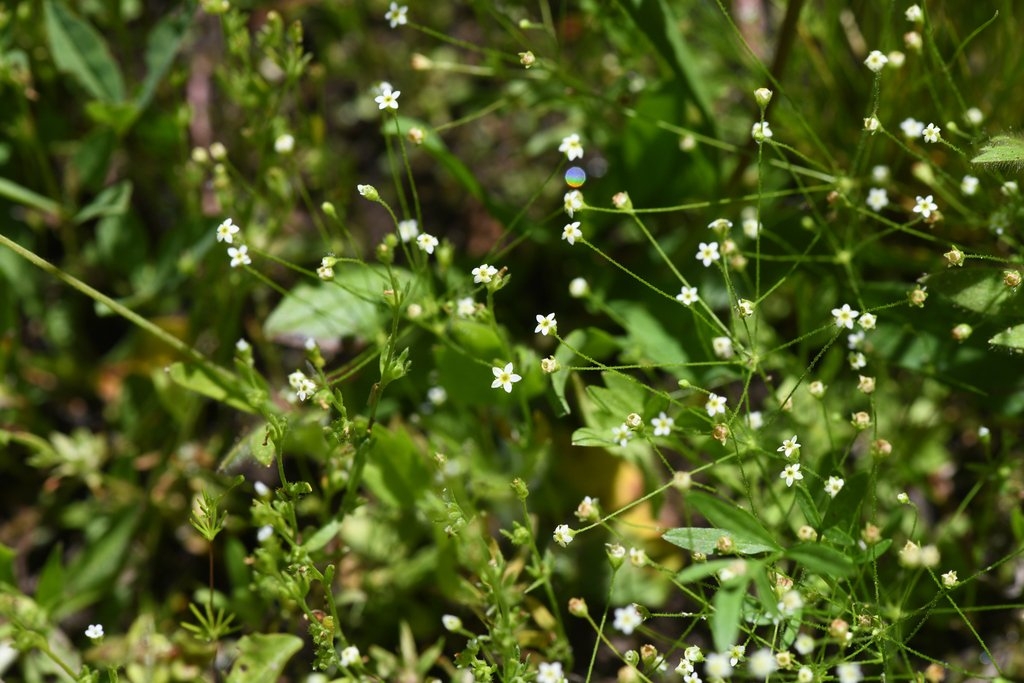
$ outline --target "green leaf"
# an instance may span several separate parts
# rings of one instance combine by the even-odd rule
[[[1000,135],[992,138],[987,144],[983,146],[980,154],[972,159],[972,163],[981,164],[1007,164],[1020,165],[1024,158],[1024,138],[1005,135]]]
[[[810,493],[803,487],[796,487],[796,496],[797,502],[809,524],[814,527],[819,527],[821,524],[821,515]]]
[[[393,509],[410,508],[421,498],[432,479],[431,472],[426,463],[420,455],[420,451],[406,430],[400,426],[388,427],[375,423],[373,430],[370,452],[363,474],[363,479],[369,489]]]
[[[228,683],[276,683],[280,678],[289,659],[303,647],[302,638],[288,634],[251,634],[240,639],[238,643],[239,656],[234,663],[226,679]]]
[[[683,585],[695,582],[716,574],[721,570],[735,563],[733,559],[726,560],[713,560],[691,564],[676,574],[675,578],[676,582]],[[680,529],[676,529],[668,532],[679,531],[683,531]],[[668,539],[667,534],[663,538]]]
[[[845,577],[853,574],[854,564],[849,557],[831,547],[820,544],[810,543],[802,543],[791,547],[785,551],[785,556],[795,561],[810,571],[823,577]]]
[[[130,180],[123,180],[117,184],[107,187],[96,196],[94,200],[76,214],[73,220],[76,225],[96,218],[121,215],[128,209],[132,194],[133,186]]]
[[[736,532],[721,528],[684,527],[672,529],[663,534],[662,538],[672,544],[691,551],[712,554],[717,552],[717,541],[724,536],[729,537],[733,542],[737,553],[747,555],[778,550],[778,546],[774,542],[766,543],[756,537],[752,537],[741,532]]]
[[[554,357],[562,369],[551,375],[551,389],[557,403],[556,408],[556,416],[561,417],[568,415],[571,411],[565,395],[565,388],[571,372],[566,369],[576,358],[576,352],[572,349],[580,349],[587,341],[587,332],[583,329],[576,329],[569,333],[560,344],[555,352]]]
[[[49,47],[58,70],[72,76],[93,98],[106,102],[122,102],[125,98],[125,87],[121,73],[101,35],[89,24],[78,18],[65,7],[64,3],[56,0],[44,0],[45,21],[49,40]]]
[[[80,609],[97,599],[101,591],[111,585],[123,567],[136,529],[142,518],[138,508],[134,507],[121,511],[112,521],[104,533],[85,545],[84,551],[68,564],[65,573],[64,595],[66,599],[55,610],[58,616],[64,616]]]
[[[860,552],[857,558],[857,563],[862,564],[876,559],[885,553],[893,543],[893,538],[886,538]]]
[[[0,586],[4,585],[15,586],[14,565],[14,559],[16,554],[14,549],[4,544],[0,543]]]
[[[1020,324],[1006,329],[998,333],[988,340],[990,344],[997,346],[1001,346],[1018,353],[1024,351],[1024,324]]]
[[[5,178],[0,177],[0,196],[5,197],[16,203],[24,205],[52,215],[60,215],[61,211],[60,204],[54,201]]]
[[[740,586],[720,587],[716,593],[712,601],[714,609],[710,617],[710,626],[715,647],[718,652],[725,652],[737,642],[742,614],[742,608],[747,592],[747,585],[744,581]]]
[[[635,302],[611,301],[608,306],[617,313],[623,326],[628,331],[627,339],[623,345],[623,360],[634,363],[662,365],[669,372],[678,378],[692,379],[692,373],[682,365],[688,361],[688,356],[676,338],[666,332],[660,321],[643,307],[637,306]]]
[[[302,544],[302,548],[308,552],[315,552],[320,550],[328,544],[332,540],[338,536],[342,524],[337,520],[331,520],[312,535]]]
[[[384,266],[354,266],[339,268],[334,281],[314,284],[301,284],[291,290],[271,313],[264,324],[264,331],[268,337],[278,340],[289,340],[300,342],[312,337],[322,344],[333,343],[339,338],[352,336],[363,339],[372,339],[385,331],[391,313],[385,308],[384,291],[393,285]],[[399,288],[406,290],[412,280],[410,272],[397,268],[393,268]]]
[[[193,13],[186,7],[174,13],[167,15],[155,26],[148,36],[144,60],[147,68],[146,76],[135,96],[136,111],[141,112],[148,106],[155,92],[156,88],[171,66],[185,36]]]
[[[239,385],[237,381],[229,381],[228,378],[205,367],[196,364],[176,362],[169,367],[167,375],[179,385],[242,411],[252,413],[257,412],[249,403],[245,392]]]
[[[851,532],[859,525],[862,505],[868,498],[869,478],[867,473],[861,472],[846,479],[844,487],[836,497],[830,501],[821,524],[821,528],[831,531],[833,527],[838,527],[845,532]]]
[[[50,552],[39,576],[34,597],[36,602],[45,609],[50,609],[60,602],[64,596],[64,588],[66,577],[63,562],[63,545],[58,543]]]
[[[992,316],[1024,316],[1024,300],[1014,289],[1007,286],[1003,281],[1003,270],[978,267],[949,269],[929,276],[924,280],[930,290],[943,296],[959,306],[972,311]]]
[[[712,524],[729,532],[736,537],[757,541],[770,549],[777,550],[782,548],[774,539],[771,533],[749,512],[721,498],[698,491],[691,491],[686,497],[687,502],[691,504]]]

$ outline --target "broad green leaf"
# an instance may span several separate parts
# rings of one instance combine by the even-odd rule
[[[1020,324],[1006,329],[998,333],[988,340],[990,344],[997,346],[1001,346],[1018,353],[1024,351],[1024,324]]]
[[[136,110],[142,112],[151,101],[157,87],[171,66],[184,38],[191,20],[192,13],[187,6],[164,17],[148,35],[145,56],[147,71],[145,78],[135,97]]]
[[[972,311],[993,316],[1024,316],[1024,298],[1019,295],[1016,290],[1007,286],[1003,281],[1003,271],[998,269],[978,267],[950,269],[930,275],[924,280],[929,289],[949,299],[957,305]]]
[[[741,586],[719,587],[713,598],[712,603],[714,610],[710,617],[710,626],[715,647],[717,651],[724,652],[737,643],[742,615],[742,608],[747,592],[747,585],[744,581]]]
[[[0,177],[0,196],[8,198],[12,201],[38,210],[51,215],[60,215],[61,211],[60,204],[31,190],[5,178]]]
[[[781,548],[772,535],[751,513],[721,498],[698,491],[690,491],[686,497],[687,502],[691,504],[712,524],[738,537],[759,542],[770,549],[777,550]]]
[[[306,552],[315,552],[320,550],[328,544],[332,540],[338,536],[342,524],[337,520],[331,520],[303,542],[302,547]]]
[[[577,428],[573,433],[571,439],[572,446],[585,447],[599,447],[603,448],[614,447],[618,446],[612,439],[612,432],[589,427]]]
[[[230,379],[203,366],[189,363],[177,362],[171,365],[168,370],[168,376],[179,385],[242,411],[251,413],[256,412],[247,400],[246,393],[233,378]]]
[[[785,551],[785,555],[810,571],[823,577],[845,577],[853,574],[854,562],[847,556],[835,549],[825,545],[812,543],[802,543],[791,547]]]
[[[406,430],[400,426],[386,427],[378,423],[374,425],[370,453],[363,474],[363,479],[367,486],[375,495],[383,500],[393,509],[412,507],[420,499],[432,480],[431,472],[426,463],[420,455],[421,451],[413,441]]]
[[[554,357],[562,369],[551,375],[551,388],[556,401],[556,413],[558,417],[563,417],[571,412],[570,408],[565,395],[565,387],[571,372],[566,369],[574,360],[577,356],[573,349],[580,349],[587,341],[587,332],[583,329],[575,329],[567,335],[554,353]]]
[[[73,220],[75,224],[80,224],[95,218],[120,215],[127,210],[131,199],[133,187],[131,181],[125,180],[106,188],[97,195],[94,200],[76,214]]]
[[[63,562],[63,545],[58,543],[51,550],[39,576],[34,597],[35,601],[43,608],[50,609],[60,602],[64,596],[64,588],[66,577]]]
[[[798,505],[803,513],[809,524],[814,527],[819,527],[821,524],[821,515],[812,497],[805,487],[796,487],[796,497]]]
[[[646,396],[646,391],[645,387],[629,377],[609,371],[601,374],[605,387],[591,385],[586,387],[586,392],[594,402],[598,404],[607,413],[612,416],[614,424],[608,426],[614,426],[624,421],[629,414],[637,411],[643,406]]]
[[[275,683],[280,680],[284,669],[290,658],[304,646],[302,639],[292,634],[276,634],[252,634],[242,637],[238,643],[239,655],[227,676],[227,683]]]
[[[835,498],[830,501],[821,524],[822,528],[832,532],[832,528],[837,526],[845,532],[852,532],[860,523],[860,515],[861,507],[868,498],[869,477],[867,473],[861,472],[847,478],[843,488]]]
[[[680,584],[686,584],[695,582],[716,574],[721,570],[726,568],[735,563],[734,559],[726,560],[712,560],[691,564],[676,574],[675,581]],[[669,532],[676,531],[682,531],[677,529]]]
[[[741,532],[736,532],[721,528],[709,528],[685,527],[668,530],[661,538],[672,544],[685,549],[706,554],[715,553],[718,540],[723,536],[728,537],[733,541],[736,553],[746,555],[778,550],[778,545],[773,542],[767,543],[755,536],[751,536]]]
[[[261,424],[250,433],[248,439],[242,442],[238,446],[247,445],[251,456],[263,466],[268,467],[273,463],[276,452],[276,446],[271,439],[269,430],[266,424]],[[227,457],[221,466],[221,470],[229,464]]]
[[[981,153],[972,159],[972,163],[981,164],[1010,164],[1019,166],[1024,160],[1024,138],[1005,135],[1000,135],[994,137],[982,147]]]
[[[508,362],[513,359],[499,358],[504,348],[501,340],[494,328],[489,324],[474,320],[462,319],[457,319],[452,321],[450,328],[450,337],[474,358],[501,360]]]
[[[385,268],[381,266],[338,267],[335,281],[313,284],[301,284],[291,290],[271,313],[263,325],[266,336],[279,340],[303,340],[312,338],[323,344],[336,342],[339,338],[352,336],[371,340],[386,331],[390,313],[385,306],[384,291],[393,287]],[[393,268],[400,289],[407,289],[412,277],[407,271]]]
[[[666,332],[661,322],[642,306],[637,306],[635,302],[613,301],[607,303],[619,316],[628,334],[623,347],[623,360],[635,363],[665,365],[667,371],[679,378],[692,378],[692,373],[681,365],[688,361],[688,357],[676,338]]]
[[[45,20],[50,49],[55,63],[59,70],[72,76],[92,97],[105,102],[122,102],[125,98],[125,87],[121,73],[101,35],[91,25],[76,17],[60,0],[44,0]]]
[[[120,572],[128,555],[129,548],[137,528],[142,519],[139,508],[133,507],[119,512],[104,533],[85,545],[85,549],[68,564],[65,571],[66,581],[64,585],[64,594],[66,598],[55,610],[58,616],[63,616],[74,612],[93,602],[105,587],[110,586]]]

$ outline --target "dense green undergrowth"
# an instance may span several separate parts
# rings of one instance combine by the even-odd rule
[[[0,675],[19,681],[648,680],[895,681],[1020,680],[1024,528],[1020,430],[1024,391],[1019,112],[1024,61],[1014,3],[673,3],[662,0],[563,3],[244,3],[39,0],[0,8],[0,205],[0,363]]]

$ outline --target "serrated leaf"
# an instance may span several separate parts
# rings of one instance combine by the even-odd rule
[[[741,532],[736,532],[721,528],[684,527],[669,530],[661,537],[666,541],[684,549],[705,554],[716,553],[718,540],[723,536],[731,539],[738,554],[748,555],[758,553],[777,551],[778,547],[774,542],[769,544],[756,537],[750,536]]]
[[[122,75],[103,38],[91,25],[72,14],[62,3],[55,0],[45,0],[44,5],[45,21],[50,49],[57,68],[73,77],[92,97],[105,102],[122,102],[125,98],[125,88]]]
[[[239,382],[230,379],[203,366],[187,363],[177,362],[169,366],[167,375],[176,383],[184,387],[242,411],[251,413],[256,412],[247,400],[245,391],[239,386]]]
[[[687,502],[694,506],[710,523],[728,532],[732,535],[746,539],[756,541],[770,549],[777,550],[781,548],[772,535],[751,513],[723,499],[698,491],[690,491],[686,498]]]
[[[299,637],[288,634],[251,634],[240,639],[238,643],[239,656],[234,663],[226,679],[228,683],[275,683],[279,680],[288,661],[302,648],[303,642]]]
[[[849,557],[835,549],[821,544],[803,543],[791,547],[785,551],[785,556],[795,561],[813,573],[823,577],[845,577],[853,574],[854,564]]]
[[[1006,135],[1001,135],[994,137],[982,147],[981,153],[972,159],[972,163],[981,164],[1019,164],[1024,161],[1024,138],[1015,137]]]
[[[988,340],[990,344],[1006,347],[1019,352],[1024,350],[1024,324],[1020,324],[1006,329],[998,333]]]
[[[724,652],[736,644],[740,628],[743,603],[746,597],[747,585],[744,581],[741,586],[721,587],[715,594],[712,600],[714,610],[710,617],[710,625],[714,644],[717,651]]]
[[[1002,269],[980,268],[951,269],[930,275],[924,280],[929,289],[949,299],[958,306],[976,312],[992,316],[1024,315],[1024,299],[1004,283]]]

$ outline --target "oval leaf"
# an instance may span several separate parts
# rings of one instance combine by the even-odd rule
[[[823,577],[833,576],[838,577],[844,577],[852,574],[854,567],[853,561],[845,555],[831,547],[819,544],[806,543],[793,546],[786,551],[785,555],[810,571]]]
[[[738,554],[751,554],[774,551],[778,549],[778,545],[765,543],[759,538],[746,535],[742,533],[719,528],[690,528],[671,529],[663,535],[664,540],[685,549],[706,554],[715,554],[718,539],[724,536],[731,538]]]
[[[698,491],[691,491],[687,496],[687,501],[691,504],[712,524],[729,532],[736,537],[758,541],[769,549],[776,550],[781,548],[767,529],[749,512],[735,505],[720,498]]]
[[[253,634],[242,637],[238,643],[239,655],[227,677],[227,683],[274,683],[279,680],[285,666],[290,658],[301,649],[303,642],[299,637],[288,634]]]

